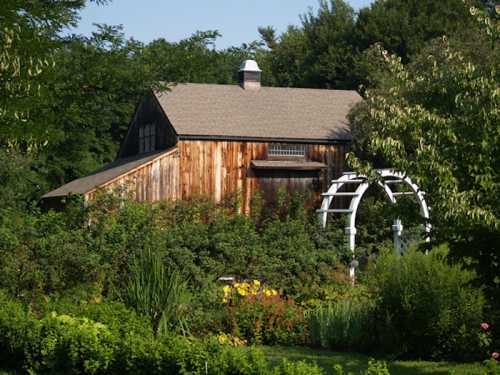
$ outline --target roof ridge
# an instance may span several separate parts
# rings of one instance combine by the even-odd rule
[[[324,88],[300,87],[278,86],[262,86],[258,89],[250,92],[258,92],[262,90],[292,90],[305,91],[328,92],[336,92],[355,93],[359,95],[358,91],[356,90]],[[164,82],[167,86],[167,90],[154,90],[155,93],[159,93],[168,92],[168,89],[174,88],[179,85],[192,86],[199,86],[222,87],[232,87],[241,89],[242,91],[246,91],[242,88],[237,83],[231,84],[207,83],[189,82]]]

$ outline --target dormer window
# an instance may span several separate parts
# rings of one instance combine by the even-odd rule
[[[155,150],[156,130],[155,124],[146,124],[139,127],[139,153],[145,153],[150,152]]]
[[[276,143],[270,143],[268,147],[268,157],[294,157],[305,158],[306,154],[306,145],[302,144],[277,143]]]

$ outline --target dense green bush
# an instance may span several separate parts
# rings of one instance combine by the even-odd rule
[[[378,296],[374,313],[374,323],[375,333],[378,343],[376,347],[386,352],[405,357],[419,358],[472,360],[481,355],[479,328],[483,317],[484,299],[481,290],[475,289],[470,285],[475,275],[458,265],[452,265],[447,262],[447,248],[443,246],[435,249],[427,254],[412,250],[402,256],[397,256],[389,252],[384,253],[372,265],[368,278],[368,284]]]
[[[325,239],[330,233],[319,228],[316,215],[299,219],[289,215],[255,219],[204,202],[178,203],[173,207],[163,208],[160,215],[169,217],[164,226],[169,229],[162,232],[165,249],[165,258],[169,265],[180,268],[194,285],[203,286],[206,282],[207,276],[218,277],[224,275],[236,275],[248,279],[265,279],[272,285],[296,296],[314,292],[322,283],[335,277],[334,269],[339,263],[335,245]]]
[[[8,290],[13,295],[26,298],[34,294],[47,293],[70,289],[80,284],[98,280],[101,276],[100,254],[93,252],[92,248],[88,246],[88,241],[85,237],[86,233],[82,229],[69,223],[69,213],[42,213],[34,208],[31,212],[24,212],[5,210],[0,211],[0,286]]]
[[[124,323],[128,326],[142,326],[143,322],[139,317],[137,322],[131,324],[130,319],[134,314],[115,304],[108,310],[101,305],[96,313],[95,307],[86,310],[110,324],[83,316],[77,316],[52,312],[39,317],[18,302],[7,297],[4,292],[0,291],[0,360],[3,365],[39,373],[90,374],[119,374],[123,373],[146,374],[229,374],[233,375],[298,374],[314,373],[317,367],[305,364],[287,364],[274,371],[264,358],[261,352],[253,349],[243,350],[220,344],[214,339],[209,339],[204,342],[191,338],[165,335],[160,339],[155,338],[152,332],[121,329],[116,322],[120,317],[116,315],[116,310],[123,314]],[[64,303],[65,309],[71,309],[68,303]],[[80,306],[73,309],[83,311]],[[106,318],[106,312],[112,316]]]
[[[180,271],[194,290],[203,288],[209,280],[214,280],[223,275],[237,275],[242,277],[263,279],[301,300],[318,293],[325,282],[335,281],[338,274],[335,270],[339,265],[338,251],[331,230],[319,229],[316,214],[295,216],[290,213],[256,218],[237,213],[237,206],[226,204],[215,205],[206,200],[187,202],[164,202],[157,205],[142,204],[103,194],[96,201],[84,208],[78,202],[69,205],[65,211],[44,213],[37,210],[27,213],[13,212],[11,216],[0,218],[0,286],[7,289],[16,296],[57,293],[88,283],[100,283],[104,294],[118,297],[127,284],[131,266],[137,254],[148,249],[158,252],[169,269]]]

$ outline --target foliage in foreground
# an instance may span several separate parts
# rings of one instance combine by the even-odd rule
[[[373,318],[373,332],[376,338],[377,347],[387,353],[392,353],[399,356],[417,358],[464,360],[480,359],[489,354],[482,348],[480,338],[480,325],[484,316],[485,301],[481,290],[475,288],[470,284],[474,279],[474,274],[458,265],[448,264],[446,247],[439,247],[426,254],[412,250],[403,256],[398,256],[389,252],[382,254],[372,266],[368,278],[368,286],[374,289],[377,298]]]
[[[492,304],[498,304],[500,262],[498,248],[500,237],[500,206],[497,201],[500,194],[500,104],[500,51],[498,47],[500,24],[497,15],[488,16],[479,9],[472,7],[471,11],[482,30],[474,32],[474,40],[452,41],[445,37],[431,42],[410,65],[404,65],[399,57],[390,54],[379,46],[374,49],[383,79],[379,87],[367,91],[365,102],[352,115],[353,132],[363,160],[350,159],[357,169],[370,173],[366,165],[395,168],[404,171],[427,193],[426,198],[432,209],[433,238],[439,242],[449,242],[453,257],[462,259],[467,258],[489,289]]]
[[[395,357],[412,358],[466,360],[478,360],[488,356],[491,341],[480,328],[484,313],[485,303],[482,291],[473,287],[474,274],[458,265],[450,265],[446,259],[447,251],[445,247],[435,248],[427,254],[413,250],[401,257],[387,251],[370,264],[366,282],[369,293],[363,293],[364,286],[354,287],[351,292],[332,301],[325,302],[308,313],[310,332],[312,343],[322,347],[336,350],[375,351],[391,355]]]
[[[317,348],[297,347],[268,346],[260,348],[271,363],[277,364],[285,358],[289,361],[302,361],[313,362],[325,370],[326,374],[331,375],[338,375],[334,369],[337,364],[342,365],[344,373],[353,374],[364,373],[368,368],[370,357],[357,353],[331,351]],[[500,362],[489,361],[488,365],[478,362],[474,363],[436,362],[417,360],[387,360],[387,366],[391,375],[411,375],[418,374],[439,375],[450,374],[465,375],[484,375],[489,374],[488,366],[492,369],[500,369]]]
[[[100,374],[132,373],[137,374],[178,374],[287,375],[321,375],[325,372],[316,365],[303,362],[294,363],[284,361],[276,367],[271,366],[264,357],[262,352],[254,349],[242,350],[226,345],[221,345],[211,338],[203,342],[195,339],[164,334],[160,340],[154,337],[152,330],[144,330],[144,321],[137,318],[130,320],[133,313],[122,309],[123,315],[106,315],[113,312],[117,306],[110,310],[106,310],[106,304],[94,306],[94,317],[100,317],[99,321],[83,316],[76,316],[54,312],[43,313],[38,317],[18,302],[6,297],[5,293],[0,290],[0,358],[2,365],[25,370],[35,373]],[[386,374],[386,372],[373,372],[382,365],[374,363],[367,374]]]
[[[243,278],[264,279],[275,288],[283,288],[287,294],[304,297],[318,292],[325,281],[335,281],[342,273],[336,270],[341,266],[330,232],[319,229],[316,218],[292,213],[265,219],[265,222],[234,212],[234,206],[215,205],[205,200],[190,202],[165,202],[154,206],[116,199],[111,196],[105,196],[85,209],[78,205],[70,206],[63,212],[22,212],[14,210],[1,210],[0,225],[0,286],[9,290],[13,296],[27,298],[31,295],[60,293],[79,285],[90,283],[98,284],[104,295],[121,295],[128,284],[131,268],[137,255],[149,249],[158,254],[166,268],[172,271],[176,270],[190,283],[191,289],[199,290],[222,275],[235,275]]]
[[[321,302],[321,304],[308,312],[308,324],[311,344],[318,347],[341,350],[370,351],[374,342],[371,334],[372,318],[375,299],[367,290],[363,285],[357,285],[349,288],[342,294],[333,300]]]

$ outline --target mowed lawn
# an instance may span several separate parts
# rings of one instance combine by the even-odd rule
[[[304,360],[310,362],[314,362],[325,370],[327,374],[334,374],[333,369],[334,365],[341,364],[346,372],[350,371],[357,375],[362,371],[367,369],[369,357],[358,354],[334,352],[325,350],[299,347],[284,347],[274,346],[272,347],[261,347],[268,359],[272,362],[278,363],[285,358],[291,361],[297,361]],[[483,370],[481,364],[465,364],[442,362],[412,361],[387,361],[391,375],[425,375],[429,374],[440,375],[483,375]]]
[[[341,364],[346,372],[352,372],[356,375],[367,369],[368,363],[370,357],[359,354],[335,352],[319,349],[315,349],[303,347],[297,347],[263,346],[259,347],[274,366],[286,358],[290,361],[299,361],[304,360],[308,362],[315,363],[324,369],[327,374],[334,374],[333,367],[337,364]],[[386,361],[388,362],[391,375],[425,375],[429,374],[436,375],[484,375],[481,364],[464,364],[444,362],[412,361]],[[0,369],[0,375],[16,375],[22,373],[12,370]]]

